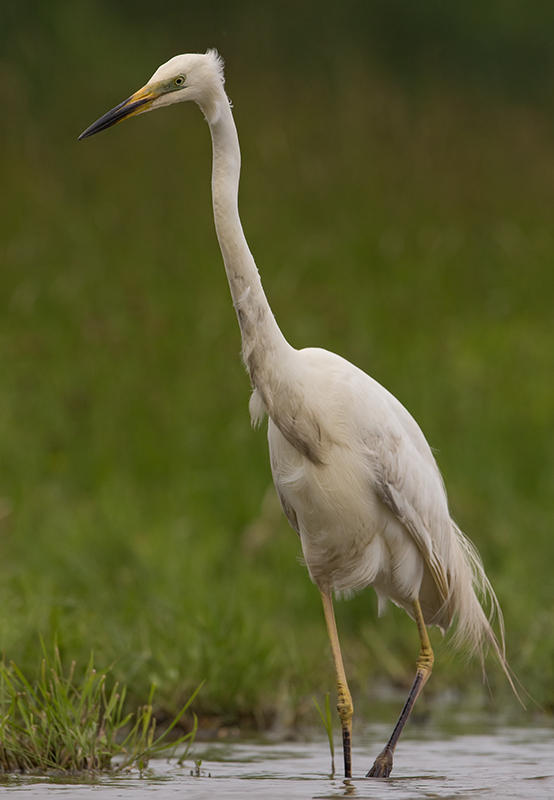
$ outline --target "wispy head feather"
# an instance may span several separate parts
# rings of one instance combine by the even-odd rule
[[[222,57],[219,53],[216,48],[209,48],[206,52],[206,56],[210,59],[222,83],[226,82],[225,81],[224,70],[224,61]]]

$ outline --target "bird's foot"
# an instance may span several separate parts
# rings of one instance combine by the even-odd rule
[[[393,762],[392,750],[385,748],[376,759],[372,767],[366,775],[366,777],[385,778],[389,777],[392,770]]]

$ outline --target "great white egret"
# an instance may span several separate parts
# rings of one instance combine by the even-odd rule
[[[436,625],[444,631],[457,621],[456,643],[482,655],[485,644],[493,648],[513,688],[505,653],[502,612],[477,552],[450,517],[444,485],[430,447],[416,422],[400,402],[376,381],[338,355],[319,348],[296,349],[288,343],[277,324],[262,287],[259,274],[242,229],[237,206],[241,155],[231,107],[224,89],[223,62],[215,50],[201,54],[178,55],[159,67],[143,87],[93,123],[78,138],[86,138],[129,117],[190,99],[198,104],[209,126],[213,145],[212,197],[215,226],[241,334],[242,354],[253,388],[249,406],[252,423],[257,426],[266,414],[272,476],[284,513],[299,536],[309,575],[320,590],[336,673],[339,713],[342,729],[345,777],[351,777],[351,739],[353,706],[341,654],[332,601],[333,593],[347,593],[373,585],[381,606],[387,597],[415,619],[421,642],[413,685],[391,736],[366,776],[387,777],[391,772],[395,747],[415,702],[430,675],[434,659],[426,625]],[[501,640],[496,639],[490,620],[497,616]],[[491,612],[488,619],[477,596],[489,601]]]

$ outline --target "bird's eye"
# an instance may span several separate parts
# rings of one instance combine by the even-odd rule
[[[174,83],[175,86],[180,87],[184,85],[185,81],[185,77],[183,76],[177,76],[179,77],[175,78]]]

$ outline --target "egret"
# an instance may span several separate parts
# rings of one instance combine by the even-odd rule
[[[482,656],[486,645],[491,646],[514,689],[506,659],[502,612],[476,549],[451,519],[442,478],[431,450],[419,426],[401,403],[375,380],[340,356],[315,346],[297,350],[284,337],[269,306],[253,256],[244,235],[237,205],[241,158],[236,126],[224,87],[223,61],[214,49],[203,54],[178,55],[159,67],[145,85],[88,127],[79,138],[86,138],[130,117],[179,102],[196,101],[210,128],[213,149],[212,194],[215,228],[240,329],[244,362],[253,388],[249,406],[252,424],[257,427],[267,415],[270,464],[275,487],[287,520],[299,536],[308,573],[320,591],[336,675],[337,705],[342,731],[345,777],[351,777],[351,742],[353,706],[343,663],[333,608],[333,595],[348,594],[372,585],[382,606],[387,598],[407,612],[417,625],[420,641],[414,680],[393,732],[366,777],[389,777],[395,748],[415,702],[431,673],[434,657],[426,626],[438,626],[443,632],[456,623],[454,643]],[[495,616],[499,623],[498,639],[491,624]]]

